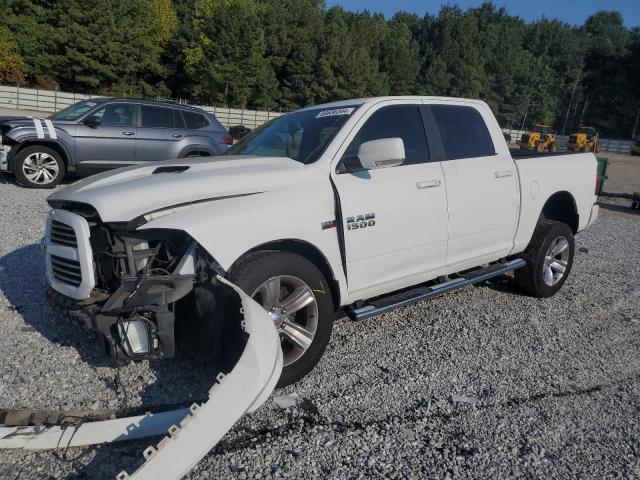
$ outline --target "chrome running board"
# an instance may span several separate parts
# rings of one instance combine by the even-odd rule
[[[441,295],[452,290],[458,289],[468,285],[484,281],[501,275],[525,266],[527,262],[523,259],[519,258],[508,262],[495,264],[479,269],[467,272],[461,277],[435,285],[427,286],[422,285],[407,291],[396,293],[370,301],[368,305],[355,309],[348,309],[347,314],[354,320],[360,320],[384,313]]]

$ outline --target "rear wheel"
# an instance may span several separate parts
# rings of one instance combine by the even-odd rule
[[[569,274],[573,263],[575,245],[572,231],[570,227],[564,223],[550,220],[542,220],[537,226],[531,241],[524,254],[527,263],[525,267],[515,271],[515,278],[517,285],[532,296],[544,298],[552,296],[561,288]]]
[[[250,254],[239,262],[229,274],[230,280],[250,295],[269,312],[280,335],[283,354],[283,371],[278,383],[280,387],[296,382],[312,370],[320,359],[327,345],[331,335],[334,312],[333,304],[327,281],[315,265],[303,257],[289,252],[273,251],[264,251]]]
[[[52,188],[59,184],[64,176],[65,172],[65,166],[63,161],[59,154],[52,149],[42,146],[33,146],[24,148],[17,153],[15,161],[15,175],[19,183],[28,188],[38,188],[47,189]]]
[[[548,147],[548,151],[551,152],[558,152],[558,147],[556,143],[555,142],[551,142]]]

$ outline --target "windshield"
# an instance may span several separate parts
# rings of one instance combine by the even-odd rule
[[[358,106],[348,106],[338,108],[320,108],[293,112],[277,118],[259,127],[243,138],[226,152],[227,155],[245,155],[287,157],[304,164],[314,163],[322,153],[329,142]]]
[[[82,101],[72,105],[48,117],[49,119],[60,120],[76,120],[82,116],[98,104],[94,102],[90,101]]]

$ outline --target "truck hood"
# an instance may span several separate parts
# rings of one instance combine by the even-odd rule
[[[285,188],[315,179],[320,173],[313,174],[307,166],[288,158],[239,156],[221,156],[206,158],[148,162],[143,165],[128,167],[96,175],[76,182],[52,194],[48,199],[51,205],[60,206],[60,202],[77,202],[92,205],[104,222],[126,222],[151,212],[196,202],[201,202],[218,198],[261,193]]]

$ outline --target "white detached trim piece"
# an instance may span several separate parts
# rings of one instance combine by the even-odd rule
[[[116,480],[133,479],[140,480],[179,479],[188,473],[222,438],[244,414],[255,410],[264,403],[275,387],[282,370],[282,352],[277,331],[269,314],[239,288],[221,277],[217,277],[219,281],[231,287],[240,297],[244,314],[243,327],[249,337],[244,350],[234,369],[228,375],[219,374],[214,385],[209,391],[208,402],[193,405],[188,409],[103,421],[89,422],[77,427],[46,427],[36,426],[0,427],[0,448],[48,449],[99,444],[133,439],[167,433],[156,446],[149,446],[144,452],[145,463],[131,475],[124,471],[117,475]]]

